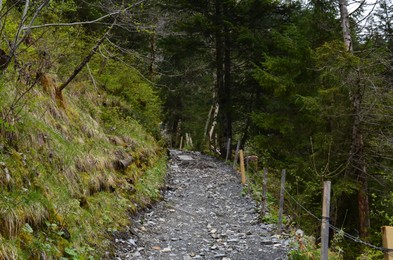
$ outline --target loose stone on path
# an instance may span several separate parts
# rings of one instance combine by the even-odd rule
[[[274,226],[259,223],[258,219],[259,215],[254,202],[247,196],[241,196],[242,188],[239,178],[230,166],[220,161],[197,152],[185,152],[170,150],[171,158],[169,165],[167,189],[164,200],[156,205],[150,210],[133,221],[132,234],[127,238],[119,239],[115,241],[117,249],[116,259],[152,259],[185,260],[200,259],[245,260],[264,259],[268,260],[279,259],[287,259],[288,240],[283,240],[273,234]]]

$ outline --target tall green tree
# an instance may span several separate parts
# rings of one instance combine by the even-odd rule
[[[211,93],[208,97],[208,105],[205,109],[204,122],[200,125],[205,127],[201,132],[212,134],[210,144],[216,146],[223,156],[226,156],[227,142],[230,137],[233,141],[233,132],[237,132],[235,138],[241,139],[245,142],[250,123],[250,112],[255,103],[253,98],[261,93],[252,77],[252,66],[263,58],[260,54],[270,41],[269,34],[272,27],[279,24],[282,20],[284,11],[276,8],[278,4],[267,1],[216,1],[200,2],[190,1],[173,1],[165,6],[169,13],[181,10],[182,14],[173,19],[171,24],[176,32],[173,36],[167,34],[163,42],[167,45],[176,44],[178,50],[172,53],[187,53],[187,57],[192,57],[196,61],[206,60],[208,65],[204,69],[210,77],[207,88]],[[164,63],[170,59],[177,56],[173,55],[164,59]],[[214,113],[218,111],[216,119]],[[191,67],[186,67],[188,71]]]

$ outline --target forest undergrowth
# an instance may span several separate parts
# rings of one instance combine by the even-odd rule
[[[122,55],[123,63],[109,57],[117,51],[107,43],[102,45],[101,54],[95,55],[83,69],[59,95],[59,86],[69,77],[95,44],[95,34],[86,34],[86,28],[78,26],[60,28],[56,27],[37,29],[24,36],[10,63],[3,67],[0,78],[0,259],[99,259],[112,254],[110,249],[114,233],[126,227],[130,221],[130,215],[148,206],[160,197],[166,169],[166,156],[159,141],[160,103],[152,85],[142,78],[136,69],[129,65],[136,61],[133,55]],[[21,14],[16,8],[9,8],[1,23],[4,35],[18,38],[18,20]],[[37,18],[39,23],[59,19],[66,8],[50,8]],[[0,47],[8,52],[7,41],[3,41]]]

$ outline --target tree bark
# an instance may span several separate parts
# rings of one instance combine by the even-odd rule
[[[231,146],[225,145],[228,141],[232,139],[232,113],[231,90],[231,86],[232,82],[231,77],[231,34],[228,25],[224,24],[224,43],[225,47],[224,54],[224,83],[223,104],[220,105],[224,108],[223,111],[224,133],[222,143],[222,152],[221,152],[224,156],[228,153],[231,154]],[[224,15],[228,15],[226,7],[224,5]],[[226,150],[229,149],[229,151]]]
[[[219,146],[221,155],[225,158],[227,148],[226,144],[229,138],[232,138],[231,106],[230,97],[231,97],[230,88],[231,82],[230,75],[231,71],[230,48],[230,33],[228,28],[224,21],[225,7],[221,0],[215,0],[215,12],[217,21],[216,28],[216,84],[218,103],[220,109],[218,117],[219,127]]]
[[[359,227],[359,231],[361,239],[366,239],[369,235],[370,222],[369,213],[368,187],[366,166],[364,150],[363,133],[361,125],[362,101],[362,96],[360,92],[360,82],[357,82],[355,87],[357,88],[357,92],[351,95],[353,108],[354,117],[353,121],[352,130],[352,136],[351,147],[349,157],[349,169],[353,176],[357,176],[358,188],[358,205]]]
[[[352,102],[352,111],[353,115],[352,130],[351,144],[348,162],[348,170],[352,175],[357,177],[358,187],[358,207],[359,225],[360,237],[365,240],[369,235],[370,224],[369,211],[368,188],[366,163],[365,159],[362,126],[361,118],[362,112],[362,103],[363,99],[362,92],[362,88],[359,75],[356,75],[357,79],[353,87],[354,91],[349,94]],[[339,0],[339,4],[343,37],[344,43],[348,52],[353,52],[352,40],[351,35],[347,5],[347,0]]]
[[[339,0],[339,6],[340,10],[341,22],[343,37],[344,42],[347,48],[347,51],[352,52],[353,50],[351,33],[350,31],[349,16],[347,6],[347,0]]]

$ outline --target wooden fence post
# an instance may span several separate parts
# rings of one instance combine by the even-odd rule
[[[261,219],[265,217],[267,209],[267,177],[268,171],[267,167],[264,167],[263,172],[263,185],[262,190],[261,207]]]
[[[237,169],[236,168],[238,157],[239,150],[240,148],[240,140],[239,140],[236,147],[235,155],[233,165],[233,169]]]
[[[329,181],[325,181],[324,183],[323,198],[322,219],[321,234],[321,260],[328,260],[328,254],[329,234],[329,228],[330,206],[330,200],[331,186],[331,182]]]
[[[393,227],[391,226],[383,226],[382,229],[383,247],[383,248],[387,250],[384,253],[384,260],[393,260],[393,251],[390,250],[393,250]]]
[[[283,211],[284,201],[285,185],[286,169],[283,169],[282,171],[281,184],[280,197],[279,210],[278,221],[278,225],[277,234],[280,234],[282,230],[282,219]]]
[[[246,183],[245,171],[244,158],[243,150],[241,150],[239,151],[240,159],[240,167],[241,179],[242,185],[245,185]]]
[[[226,160],[224,161],[227,161],[229,157],[231,142],[231,138],[228,138],[227,146],[226,153]]]

